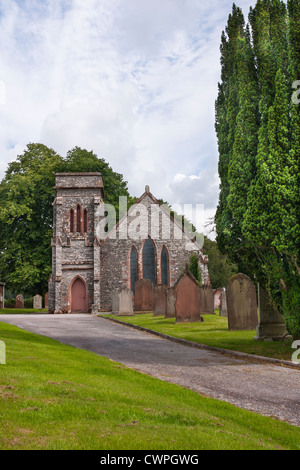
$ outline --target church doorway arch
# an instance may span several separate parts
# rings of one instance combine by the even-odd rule
[[[71,288],[71,311],[75,313],[83,312],[87,312],[87,299],[86,286],[84,281],[79,277],[76,277],[72,283]]]

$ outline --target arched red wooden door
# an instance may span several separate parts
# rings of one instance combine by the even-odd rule
[[[87,308],[86,303],[86,287],[82,279],[78,278],[73,282],[71,290],[71,311],[74,312],[86,312]]]

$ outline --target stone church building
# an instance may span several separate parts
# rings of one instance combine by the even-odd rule
[[[149,279],[155,284],[164,284],[170,287],[174,285],[190,260],[191,253],[196,253],[201,271],[203,285],[209,285],[208,258],[203,253],[200,247],[157,201],[146,185],[145,192],[116,225],[105,232],[100,228],[105,226],[107,212],[104,202],[104,184],[101,173],[58,173],[56,177],[56,197],[53,204],[54,210],[52,249],[52,273],[49,283],[49,313],[59,313],[111,311],[113,292],[119,292],[126,286],[134,292],[135,282],[140,279]]]

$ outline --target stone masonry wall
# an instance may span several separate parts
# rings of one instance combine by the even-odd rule
[[[169,274],[168,286],[172,287],[183,272],[190,258],[192,252],[197,253],[202,273],[202,280],[204,284],[209,284],[209,278],[207,268],[207,258],[203,256],[197,245],[192,243],[193,250],[188,249],[191,245],[190,239],[182,231],[170,218],[167,214],[160,210],[160,216],[152,218],[153,212],[152,205],[156,205],[155,211],[159,207],[153,199],[151,194],[146,194],[139,202],[145,206],[146,211],[142,213],[135,213],[134,209],[129,211],[128,219],[120,223],[114,235],[114,233],[101,243],[101,284],[100,288],[101,296],[101,310],[111,311],[111,306],[112,296],[114,292],[119,291],[125,286],[130,287],[130,252],[133,245],[136,249],[138,254],[138,279],[142,279],[143,275],[142,256],[144,240],[151,234],[155,249],[156,267],[156,283],[161,284],[161,271],[160,267],[161,251],[165,245],[168,253]],[[147,233],[142,233],[140,237],[130,237],[131,232],[130,227],[135,226],[135,221],[139,221],[143,223],[148,223],[148,229]],[[127,232],[128,236],[127,239],[120,239],[119,235]],[[167,226],[170,226],[170,236],[166,237],[168,234]]]
[[[94,226],[95,213],[98,206],[102,202],[103,190],[102,175],[98,174],[56,174],[56,198],[54,204],[54,230],[52,242],[52,276],[49,283],[49,312],[71,312],[71,302],[70,287],[73,281],[79,276],[86,285],[87,295],[87,309],[91,312],[94,302],[94,278],[98,278],[99,283],[100,269],[99,263],[94,263],[95,239]],[[79,204],[81,210],[80,231],[77,231],[77,213],[76,209]],[[74,227],[71,233],[70,213],[72,209],[74,214]],[[84,210],[87,210],[87,231],[84,230]],[[94,270],[98,267],[98,273]]]
[[[161,253],[164,246],[168,252],[168,287],[173,286],[185,269],[192,252],[197,254],[202,274],[202,281],[205,285],[209,284],[208,261],[197,244],[191,241],[187,235],[183,233],[181,227],[171,220],[168,213],[164,212],[147,188],[137,204],[130,208],[128,216],[117,225],[115,229],[106,236],[101,237],[97,231],[104,217],[98,209],[103,203],[103,181],[100,173],[78,174],[56,174],[56,198],[53,205],[54,225],[52,243],[52,275],[49,281],[49,311],[58,313],[71,311],[71,296],[72,284],[78,277],[85,283],[87,298],[87,311],[94,312],[111,310],[113,293],[121,291],[125,287],[130,287],[130,251],[134,246],[138,255],[138,268],[137,279],[143,279],[143,247],[146,239],[150,237],[154,245],[156,274],[155,284],[161,284]],[[77,215],[76,208],[79,203],[81,210],[80,230],[77,232]],[[73,209],[75,230],[71,231],[70,215]],[[84,209],[88,214],[86,231],[84,229]],[[145,225],[146,231],[140,231]]]

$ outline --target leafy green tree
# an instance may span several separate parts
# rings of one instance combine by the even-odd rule
[[[52,234],[52,215],[53,189],[55,181],[55,173],[60,167],[63,159],[54,151],[41,144],[30,143],[22,155],[18,156],[16,161],[9,164],[6,174],[0,185],[0,276],[16,293],[21,292],[28,294],[45,293],[47,280],[51,272],[51,251],[50,242]]]
[[[51,244],[53,217],[53,208],[52,204],[55,196],[55,172],[101,172],[104,178],[105,190],[105,202],[115,205],[118,215],[119,195],[128,196],[128,206],[133,201],[128,192],[127,183],[123,180],[123,176],[113,171],[106,161],[99,158],[92,152],[76,147],[68,152],[64,159],[52,149],[38,143],[30,143],[22,155],[18,156],[15,162],[9,164],[4,178],[0,184],[0,278],[7,283],[7,288],[16,294],[21,292],[26,295],[44,294],[48,288],[47,282],[51,273]]]
[[[123,180],[123,175],[115,172],[103,158],[99,158],[93,151],[89,151],[76,147],[67,152],[66,158],[64,160],[60,171],[67,172],[101,172],[104,182],[105,198],[105,202],[112,205],[116,208],[118,217],[119,205],[119,196],[126,196],[128,200],[128,207],[130,207],[134,200],[130,195],[128,191],[127,182]]]

